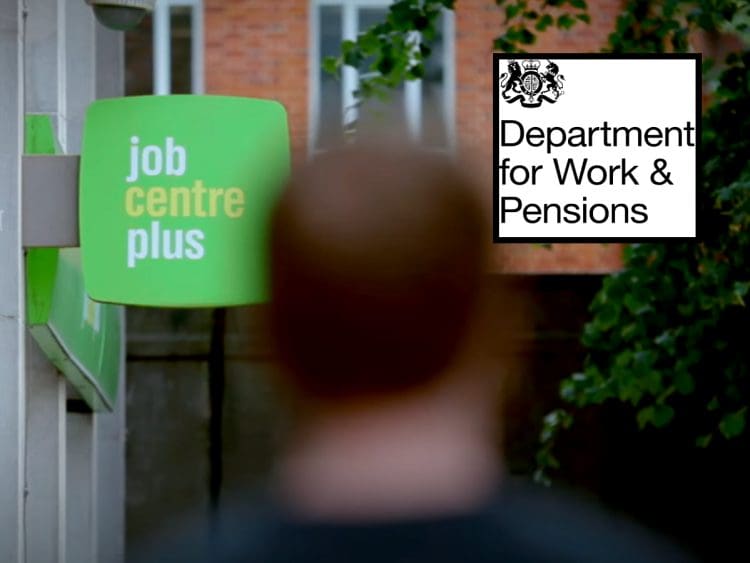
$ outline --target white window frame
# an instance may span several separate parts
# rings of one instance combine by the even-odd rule
[[[157,0],[153,15],[153,51],[154,55],[153,76],[154,95],[167,95],[171,93],[171,73],[172,69],[171,46],[171,8],[176,7],[191,7],[191,94],[203,94],[205,90],[204,65],[204,17],[203,0]]]
[[[342,40],[356,40],[359,26],[359,9],[365,7],[388,7],[393,0],[310,0],[309,81],[309,109],[308,154],[312,155],[317,151],[315,144],[320,128],[320,68],[322,63],[319,46],[320,40],[320,6],[336,6],[342,8]],[[444,38],[443,61],[443,87],[445,91],[443,109],[446,127],[447,149],[452,152],[455,148],[455,21],[453,11],[445,9],[443,13]],[[422,133],[422,80],[411,80],[404,83],[405,110],[408,130],[412,140],[419,141]],[[359,71],[349,66],[343,66],[341,74],[342,102],[342,124],[344,127],[357,119],[357,112],[354,93],[359,85]]]

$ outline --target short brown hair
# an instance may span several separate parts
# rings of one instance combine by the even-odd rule
[[[286,367],[292,384],[304,393],[330,398],[397,392],[433,380],[450,364],[461,344],[479,292],[484,260],[484,215],[473,186],[447,157],[404,148],[345,148],[322,155],[296,172],[279,200],[272,217],[270,247],[271,281],[271,330],[282,364]]]

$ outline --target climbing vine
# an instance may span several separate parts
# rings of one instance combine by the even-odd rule
[[[750,357],[744,328],[750,321],[750,312],[746,305],[750,283],[750,138],[747,134],[750,119],[750,52],[741,48],[715,67],[709,61],[703,75],[707,77],[718,67],[718,80],[703,85],[709,103],[702,122],[701,182],[698,187],[699,239],[695,242],[634,244],[624,248],[624,269],[605,278],[590,307],[591,319],[585,326],[581,340],[587,352],[582,370],[561,381],[560,398],[569,406],[552,411],[545,417],[537,457],[537,479],[547,482],[550,470],[559,466],[553,449],[559,432],[573,425],[575,413],[582,408],[616,401],[631,406],[639,428],[679,425],[702,449],[719,440],[737,439],[745,435],[750,392]],[[616,28],[609,39],[609,49],[615,52],[656,52],[689,50],[691,38],[698,32],[713,34],[732,32],[741,37],[747,31],[748,3],[735,1],[657,2],[630,0],[617,20]]]

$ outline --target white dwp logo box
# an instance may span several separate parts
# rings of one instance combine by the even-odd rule
[[[696,197],[700,135],[700,55],[610,55],[533,54],[519,55],[496,54],[494,58],[494,241],[499,242],[615,241],[695,238],[697,234]]]

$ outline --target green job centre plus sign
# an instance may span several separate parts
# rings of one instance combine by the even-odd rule
[[[281,105],[273,101],[215,96],[154,96],[96,101],[87,111],[81,162],[80,195],[81,248],[87,289],[94,300],[141,305],[184,307],[238,305],[261,302],[267,299],[266,238],[270,209],[289,168],[289,140],[286,113]]]

